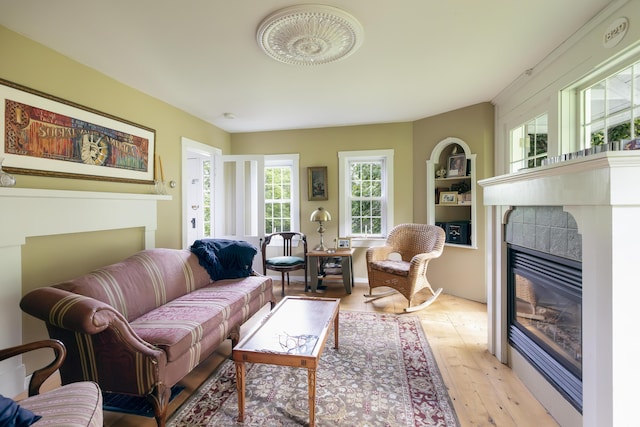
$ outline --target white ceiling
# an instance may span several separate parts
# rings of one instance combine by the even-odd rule
[[[365,35],[364,43],[357,52],[344,60],[314,67],[287,65],[268,58],[256,44],[256,31],[262,19],[276,10],[299,3],[282,0],[54,0],[0,0],[0,24],[132,87],[181,109],[232,133],[412,121],[492,99],[529,68],[533,67],[607,5],[610,0],[395,0],[331,0],[329,4],[351,13],[363,24]],[[234,113],[235,119],[224,118],[224,112]]]

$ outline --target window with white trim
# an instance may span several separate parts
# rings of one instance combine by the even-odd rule
[[[510,145],[511,149],[510,158],[510,172],[515,172],[522,169],[537,167],[542,164],[543,159],[547,158],[548,142],[548,114],[545,113],[515,128],[510,131]]]
[[[580,88],[580,101],[582,114],[580,119],[581,127],[581,139],[584,148],[620,141],[624,144],[640,136],[640,60],[585,88]]]
[[[339,152],[340,218],[340,236],[358,238],[384,238],[393,225],[393,150],[367,150],[365,151],[357,151]]]
[[[270,234],[274,232],[289,231],[299,231],[298,216],[299,197],[298,170],[298,155],[265,156],[265,164],[264,168],[265,178],[264,204],[265,220],[265,233]]]

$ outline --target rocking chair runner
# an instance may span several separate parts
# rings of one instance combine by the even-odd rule
[[[418,224],[400,224],[393,228],[389,234],[385,245],[381,247],[373,247],[368,249],[366,253],[366,261],[369,284],[368,302],[399,292],[408,300],[408,305],[404,312],[410,312],[417,311],[430,305],[442,293],[442,287],[434,291],[427,279],[427,269],[429,261],[440,256],[444,248],[445,240],[445,233],[442,228],[434,225]],[[424,302],[416,306],[412,306],[412,301],[415,294],[426,287],[433,295]],[[372,290],[376,287],[389,287],[393,290],[379,294],[373,294]],[[392,254],[396,254],[394,260]]]

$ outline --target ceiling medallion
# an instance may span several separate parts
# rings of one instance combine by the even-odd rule
[[[257,35],[257,42],[267,55],[280,62],[297,65],[317,65],[336,61],[345,58],[357,50],[363,41],[363,29],[361,24],[349,13],[334,7],[323,5],[300,5],[285,8],[278,11],[265,18],[258,28]]]

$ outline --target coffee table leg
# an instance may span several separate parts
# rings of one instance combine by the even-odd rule
[[[316,395],[315,397],[316,387],[316,369],[308,368],[308,383],[309,405],[309,427],[315,427],[315,403]]]
[[[238,396],[238,411],[239,413],[238,418],[238,422],[244,422],[245,394],[245,366],[244,362],[235,362],[236,372],[236,376]]]

